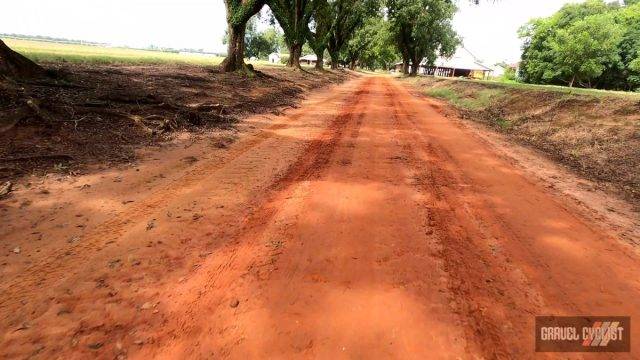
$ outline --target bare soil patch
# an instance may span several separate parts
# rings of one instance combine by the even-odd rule
[[[617,228],[601,225],[556,192],[455,119],[442,116],[436,101],[416,97],[389,77],[367,76],[314,92],[295,109],[288,109],[280,115],[258,114],[238,122],[238,140],[221,151],[207,140],[148,150],[136,166],[114,168],[79,176],[48,176],[28,187],[20,185],[0,211],[0,358],[61,358],[192,359],[261,357],[272,358],[472,358],[525,359],[534,357],[534,319],[537,314],[623,314],[640,317],[640,263],[636,243],[622,242]],[[640,347],[640,330],[632,327],[632,350]],[[510,143],[503,151],[521,148]]]
[[[253,76],[220,73],[217,68],[186,65],[90,65],[53,63],[44,65],[52,75],[51,79],[22,83],[0,80],[0,182],[29,174],[56,171],[74,174],[90,164],[111,165],[135,160],[135,149],[145,146],[164,143],[180,132],[200,132],[232,128],[237,119],[247,114],[268,112],[295,105],[297,100],[308,90],[344,80],[349,76],[346,72],[303,72],[274,68],[261,69]]]

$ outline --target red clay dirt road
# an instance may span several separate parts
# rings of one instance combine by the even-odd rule
[[[496,153],[468,129],[440,114],[429,100],[417,96],[389,77],[362,77],[310,96],[300,107],[279,116],[249,118],[240,139],[227,150],[214,150],[203,143],[160,152],[137,168],[85,176],[70,182],[46,181],[14,195],[32,201],[26,210],[13,203],[3,206],[1,241],[4,250],[0,287],[0,356],[7,358],[130,358],[134,359],[225,358],[430,358],[472,359],[556,357],[534,353],[533,327],[535,315],[609,315],[640,316],[640,267],[638,253],[607,229],[585,218],[568,203]],[[640,330],[632,327],[632,352],[614,358],[639,358]],[[571,354],[571,358],[614,357]],[[46,185],[53,191],[37,190]]]

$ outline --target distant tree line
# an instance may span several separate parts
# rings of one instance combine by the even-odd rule
[[[29,40],[50,42],[85,45],[98,46],[106,46],[107,44],[103,43],[71,39],[54,37],[37,35],[27,35],[11,33],[12,34],[0,34],[0,37],[7,38],[19,39],[24,40]]]
[[[520,36],[524,41],[520,74],[521,80],[528,83],[551,84],[618,90],[640,90],[640,0],[627,0],[625,5],[614,3],[606,3],[602,0],[588,0],[583,3],[566,5],[551,17],[532,20],[520,30]]]
[[[460,42],[450,23],[456,10],[454,2],[450,0],[225,0],[228,28],[226,38],[229,53],[222,65],[224,71],[249,70],[244,63],[244,57],[261,57],[279,47],[286,47],[289,53],[288,66],[300,68],[300,58],[306,48],[312,50],[318,58],[317,67],[321,68],[326,54],[330,57],[332,69],[342,64],[352,67],[359,66],[371,69],[388,68],[401,58],[404,65],[402,71],[415,75],[422,60],[433,63],[439,55],[451,55]],[[282,42],[275,40],[276,34],[260,33],[255,30],[255,17],[266,4],[274,21],[282,30]]]
[[[451,25],[451,21],[456,10],[455,0],[224,0],[227,13],[227,56],[221,65],[222,71],[252,71],[244,62],[245,56],[264,57],[266,53],[274,51],[277,42],[279,48],[286,47],[289,53],[288,65],[294,68],[300,68],[300,58],[305,49],[311,49],[318,57],[318,67],[322,68],[325,52],[331,58],[331,68],[337,68],[340,63],[351,67],[360,66],[373,69],[390,67],[396,60],[402,59],[404,73],[415,75],[423,59],[432,64],[439,55],[451,55],[459,41]],[[38,76],[43,73],[43,69],[11,49],[0,39],[0,76],[19,78]],[[265,6],[269,8],[274,20],[282,30],[281,41],[273,39],[279,35],[256,31],[254,18]],[[458,0],[476,2],[475,0]]]

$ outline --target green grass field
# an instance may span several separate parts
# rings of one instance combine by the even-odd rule
[[[615,91],[594,89],[574,88],[563,86],[530,84],[514,82],[506,82],[491,80],[475,80],[459,78],[437,78],[441,80],[455,82],[468,82],[485,84],[496,89],[512,88],[516,89],[546,91],[558,92],[567,94],[586,95],[601,97],[613,96],[618,97],[631,97],[636,98],[640,97],[640,93],[634,92]],[[414,78],[404,78],[408,81],[420,81],[421,76]]]
[[[97,64],[130,64],[134,65],[153,64],[189,64],[205,66],[212,66],[219,65],[225,58],[216,56],[193,54],[182,54],[159,51],[112,47],[72,44],[44,41],[9,38],[2,38],[5,43],[14,50],[37,62],[63,62]],[[281,67],[285,64],[274,64],[264,60],[250,61],[246,59],[246,63],[262,67]],[[281,56],[288,56],[288,54],[281,54]]]
[[[63,62],[105,64],[148,64],[181,63],[208,66],[218,65],[223,61],[222,57],[172,53],[168,52],[99,46],[59,43],[42,41],[4,38],[5,43],[14,50],[37,62]],[[261,66],[277,66],[280,64],[272,64],[261,60],[250,63]]]
[[[485,107],[490,104],[494,100],[506,94],[498,89],[484,89],[477,92],[473,98],[468,98],[463,96],[460,93],[453,89],[443,87],[427,90],[426,94],[430,96],[447,100],[456,106],[468,110],[477,110]]]
[[[571,88],[567,86],[549,85],[541,85],[512,82],[507,82],[488,80],[483,82],[495,85],[520,89],[540,90],[541,89],[570,94],[577,94],[597,96],[627,96],[636,97],[640,96],[640,93],[636,92],[631,92],[594,89],[578,88]]]

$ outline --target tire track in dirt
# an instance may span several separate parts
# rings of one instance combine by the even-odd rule
[[[504,321],[488,317],[482,309],[482,305],[477,301],[476,296],[486,297],[486,294],[475,294],[479,289],[482,293],[482,286],[478,287],[473,284],[483,284],[484,279],[477,279],[487,270],[480,267],[481,262],[464,263],[462,259],[472,259],[478,256],[477,249],[472,246],[474,238],[485,238],[484,234],[470,232],[458,222],[456,210],[464,207],[460,202],[444,195],[443,189],[448,188],[455,192],[464,191],[457,185],[461,182],[440,165],[444,160],[435,151],[432,144],[427,143],[418,135],[419,131],[412,123],[411,116],[395,96],[390,96],[395,122],[399,129],[410,135],[404,140],[403,153],[416,175],[414,185],[430,198],[424,204],[427,211],[427,223],[439,241],[440,247],[435,250],[439,258],[444,262],[445,270],[448,275],[448,286],[454,311],[465,317],[470,325],[465,331],[469,340],[473,340],[477,348],[482,349],[485,358],[509,358],[508,347],[502,338],[500,325]],[[387,84],[388,94],[398,93],[396,89]]]
[[[444,274],[441,263],[431,252],[432,239],[425,233],[424,211],[419,201],[423,197],[411,186],[411,172],[405,158],[398,156],[406,140],[393,124],[390,99],[393,93],[383,88],[384,78],[376,77],[362,107],[362,116],[356,108],[357,119],[351,122],[328,167],[316,179],[295,188],[308,187],[309,193],[278,204],[285,216],[278,214],[275,224],[265,233],[257,235],[263,241],[273,238],[284,239],[287,244],[276,265],[278,269],[269,276],[247,279],[240,292],[244,302],[241,309],[231,312],[221,308],[220,323],[227,325],[224,343],[211,345],[211,356],[234,358],[244,356],[293,358],[298,357],[323,358],[402,358],[421,357],[431,352],[434,358],[451,358],[464,353],[464,332],[456,326],[460,318],[449,313]],[[197,334],[202,344],[217,333],[214,328]],[[185,344],[182,349],[192,348],[191,344]],[[228,291],[226,284],[219,284]]]
[[[241,146],[230,149],[221,159],[208,160],[198,163],[170,183],[155,190],[145,199],[134,204],[126,210],[99,225],[90,232],[77,239],[76,243],[69,247],[62,248],[54,252],[44,261],[33,264],[9,281],[4,282],[0,302],[0,310],[6,314],[11,314],[8,308],[22,306],[20,302],[31,297],[47,284],[66,277],[65,274],[73,273],[77,264],[86,262],[96,253],[108,246],[117,242],[122,236],[136,228],[143,228],[151,215],[155,213],[164,205],[188,193],[193,186],[206,180],[214,172],[225,166],[231,161],[240,157],[276,135],[276,131],[288,127],[287,123],[276,123],[259,132],[254,136],[244,141]],[[288,115],[289,121],[304,116],[304,112],[298,112]],[[342,96],[339,92],[326,99],[330,102]]]
[[[181,335],[195,334],[202,326],[202,314],[216,314],[218,309],[228,309],[228,296],[236,291],[244,282],[253,280],[262,281],[266,280],[276,264],[277,259],[282,252],[278,246],[266,250],[264,245],[256,241],[271,223],[298,184],[310,180],[319,178],[330,162],[339,143],[345,136],[346,131],[356,132],[362,121],[362,113],[356,110],[368,93],[368,88],[372,80],[365,80],[355,92],[346,100],[346,104],[318,137],[309,141],[303,152],[299,156],[264,192],[262,203],[245,220],[243,225],[237,233],[229,235],[224,248],[218,250],[216,259],[225,259],[218,264],[204,264],[203,269],[204,273],[199,277],[203,282],[194,280],[198,290],[186,291],[184,302],[175,299],[177,311],[169,317],[170,320],[166,327],[171,330],[161,337],[165,338],[165,343],[174,341]],[[132,358],[164,357],[163,349],[148,348],[139,354],[135,354]],[[192,298],[190,292],[199,291],[202,295]],[[210,327],[216,325],[209,320],[206,325]],[[226,353],[223,348],[219,353]]]
[[[613,279],[592,271],[590,267],[573,268],[567,263],[576,263],[576,259],[590,259],[583,265],[608,264],[612,261],[628,263],[626,267],[618,268],[614,272],[634,274],[637,262],[617,246],[614,238],[591,227],[564,203],[560,203],[529,179],[517,176],[511,164],[502,164],[462,132],[460,139],[455,137],[461,129],[441,118],[428,118],[432,110],[421,111],[418,107],[424,104],[415,98],[403,99],[402,95],[410,93],[395,84],[397,97],[395,107],[402,127],[408,129],[409,138],[407,152],[417,173],[416,186],[432,196],[428,203],[429,221],[440,241],[439,255],[445,262],[449,278],[449,290],[453,296],[454,310],[465,317],[469,324],[465,328],[468,337],[475,342],[485,358],[533,358],[533,318],[538,315],[594,315],[633,314],[635,300],[628,298],[625,302],[616,296],[609,296],[604,290],[608,285],[627,293],[637,291],[634,281],[626,281],[624,276],[613,285]],[[573,243],[572,252],[559,252],[562,242]],[[467,150],[478,158],[460,153]],[[455,148],[457,153],[449,153],[449,148]],[[504,178],[496,178],[495,174],[503,174]],[[487,184],[481,182],[488,178],[491,182]],[[461,148],[460,144],[466,144],[468,149]]]
[[[272,191],[281,191],[294,183],[317,177],[326,166],[331,158],[337,144],[342,138],[349,122],[355,118],[354,110],[360,102],[362,98],[368,94],[366,87],[370,85],[371,79],[363,84],[363,88],[356,92],[354,96],[347,102],[350,104],[341,110],[341,114],[336,117],[319,139],[312,140],[305,152],[287,171],[285,175],[278,180],[271,188]]]
[[[44,263],[34,264],[16,278],[6,289],[0,303],[0,310],[4,310],[8,304],[19,298],[25,298],[39,286],[51,279],[61,278],[61,274],[68,272],[75,264],[92,255],[92,251],[99,251],[103,247],[115,242],[126,232],[130,230],[132,224],[139,226],[162,205],[181,195],[183,190],[205,179],[213,172],[226,164],[215,161],[208,161],[205,163],[199,164],[171,183],[153,192],[150,196],[113,218],[104,222],[91,232],[78,239],[78,244],[71,249],[62,249],[56,252]],[[230,159],[240,156],[271,137],[274,133],[266,131],[249,141],[246,146],[234,152]],[[272,126],[269,130],[276,130],[283,127],[283,123]]]
[[[146,349],[135,358],[164,357],[214,358],[261,357],[305,357],[328,358],[329,354],[366,359],[365,354],[391,357],[395,354],[428,354],[429,345],[443,358],[464,352],[462,331],[456,328],[457,318],[447,311],[448,303],[441,291],[447,288],[441,278],[443,271],[429,251],[431,241],[424,233],[424,212],[417,201],[419,197],[409,182],[406,160],[397,157],[405,139],[395,135],[389,103],[391,93],[382,89],[383,80],[376,78],[369,85],[371,93],[359,91],[364,99],[353,102],[355,107],[341,111],[350,118],[329,154],[321,151],[322,171],[310,174],[304,169],[295,171],[293,186],[285,186],[269,205],[278,209],[265,225],[261,222],[243,233],[240,243],[217,255],[219,262],[203,266],[208,271],[192,281],[192,288],[183,290],[186,301],[172,304],[178,324],[170,326],[177,337],[161,341],[160,350]],[[265,250],[263,245],[273,239],[285,242],[281,248]],[[190,301],[189,295],[203,289],[206,295]],[[229,304],[235,296],[242,301],[238,308],[230,308]]]
[[[236,148],[218,162],[204,161],[152,194],[142,202],[98,228],[104,233],[109,223],[128,246],[142,246],[136,236],[144,233],[144,221],[155,209],[199,201],[203,209],[225,204],[225,211],[211,210],[200,223],[186,219],[163,222],[148,237],[161,237],[181,252],[193,240],[193,251],[209,246],[204,257],[188,251],[175,257],[197,263],[183,272],[170,274],[172,263],[154,268],[155,275],[170,279],[141,281],[123,289],[124,306],[113,306],[106,297],[79,296],[83,306],[96,298],[94,307],[75,309],[67,321],[79,320],[82,338],[72,346],[68,341],[77,325],[62,327],[54,307],[40,323],[0,342],[0,354],[27,355],[37,346],[35,356],[64,357],[192,358],[339,357],[414,357],[421,353],[433,358],[537,358],[533,350],[533,317],[542,313],[566,314],[621,310],[637,317],[638,259],[615,246],[615,240],[589,228],[587,223],[541,187],[498,158],[483,145],[412,96],[388,77],[371,77],[345,85],[338,94],[340,107],[318,102],[294,112]],[[89,283],[87,292],[94,292],[91,274],[64,274],[77,269],[62,257],[37,263],[41,271],[62,264],[52,275],[41,275],[32,267],[33,279],[26,285],[12,283],[12,303],[1,309],[6,313],[18,307],[19,295],[31,295],[44,304],[55,276]],[[104,247],[96,229],[86,245],[74,247],[90,252]],[[116,280],[125,281],[152,267],[125,268]],[[101,266],[102,258],[73,253],[69,259]],[[144,301],[158,306],[154,313],[139,308]],[[610,273],[584,267],[590,264],[607,265]],[[156,261],[165,254],[152,254],[146,259]],[[162,190],[176,186],[168,196]]]

